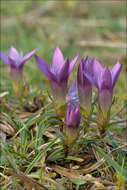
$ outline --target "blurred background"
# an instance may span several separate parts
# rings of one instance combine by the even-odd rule
[[[94,57],[99,60],[102,65],[109,65],[110,69],[115,64],[117,59],[124,65],[119,80],[115,89],[115,95],[121,97],[120,102],[125,99],[125,88],[126,80],[125,76],[127,59],[126,56],[126,41],[127,37],[126,30],[126,0],[117,1],[113,0],[108,1],[102,0],[84,1],[86,0],[65,0],[67,1],[49,0],[1,0],[0,13],[1,11],[1,51],[8,54],[10,46],[12,45],[19,50],[23,50],[24,54],[34,49],[37,49],[37,54],[51,64],[52,58],[52,54],[56,44],[60,47],[65,57],[67,56],[71,59],[79,53],[80,53],[80,58],[85,57],[89,55],[91,59]],[[40,71],[35,62],[34,58],[32,58],[24,65],[24,74],[28,82],[31,83],[33,88],[37,88],[40,87],[40,82],[46,80],[44,76]],[[1,87],[1,91],[11,91],[11,87],[8,72],[9,74],[9,68],[1,60],[1,78],[0,83]],[[79,62],[78,62],[71,76],[70,80],[73,80],[76,75],[76,69]]]

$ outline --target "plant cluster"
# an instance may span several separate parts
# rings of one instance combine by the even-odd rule
[[[34,55],[37,64],[39,68],[48,79],[50,83],[52,95],[52,100],[55,112],[57,116],[63,123],[61,131],[63,135],[64,139],[64,143],[65,147],[69,148],[73,147],[73,146],[80,135],[80,130],[82,130],[80,126],[80,122],[81,118],[85,124],[85,130],[83,131],[88,131],[89,129],[91,118],[95,105],[97,106],[97,120],[98,128],[100,132],[100,136],[101,138],[104,134],[109,122],[113,96],[113,89],[121,71],[122,67],[118,60],[111,70],[106,66],[103,68],[99,62],[94,58],[91,60],[88,56],[84,59],[81,59],[78,67],[77,74],[77,79],[75,79],[70,89],[68,91],[68,80],[71,73],[75,65],[79,58],[79,54],[70,62],[68,57],[65,59],[59,47],[57,45],[53,53],[52,60],[52,67],[44,60],[40,57],[35,54],[37,50],[34,50],[24,56],[22,52],[18,52],[12,45],[8,56],[1,52],[0,53],[0,57],[10,68],[11,77],[12,81],[13,88],[15,93],[20,100],[29,93],[28,90],[25,90],[25,82],[23,73],[23,69],[24,63]],[[97,89],[97,100],[92,101],[92,92],[93,84]]]

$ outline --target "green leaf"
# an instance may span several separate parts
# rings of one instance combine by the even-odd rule
[[[38,124],[40,125],[37,125],[37,129],[36,138],[36,150],[40,145],[41,147],[42,141],[42,129],[43,129],[45,125],[44,126],[44,121],[43,121]]]
[[[108,127],[122,123],[126,123],[127,121],[127,120],[123,120],[119,121],[114,121],[108,124]]]
[[[75,179],[72,178],[71,180],[74,184],[78,185],[82,185],[86,183],[86,181],[85,180],[77,179],[73,178]]]
[[[76,184],[76,190],[79,190],[79,186],[85,184],[87,182],[85,180],[77,179],[72,179],[74,178],[71,179],[72,183]]]
[[[72,156],[67,156],[66,158],[67,160],[71,160],[79,162],[82,162],[83,160],[84,159]]]
[[[47,117],[54,116],[55,116],[57,115],[53,112],[48,112],[46,113],[45,113],[40,116],[36,117],[37,116],[32,116],[31,118],[26,121],[26,126],[28,127],[32,125],[38,121],[42,119],[44,120],[45,119],[46,121]]]
[[[28,167],[25,172],[25,174],[28,174],[30,172],[37,162],[39,162],[46,151],[53,146],[58,137],[57,137],[51,141],[47,146],[46,148],[40,151],[31,163]]]
[[[2,149],[3,153],[2,151],[4,158],[5,156],[5,160],[4,160],[6,163],[6,160],[15,171],[17,168],[17,162],[13,155],[14,154],[11,154],[7,146],[6,147],[6,143],[2,142],[1,142],[3,147],[3,151]]]
[[[62,147],[58,149],[57,149],[50,154],[47,159],[49,161],[50,160],[51,161],[55,161],[61,158],[64,158],[64,155],[62,151],[63,149],[63,147]]]
[[[25,153],[26,148],[27,144],[27,140],[29,132],[27,128],[25,126],[22,131],[21,129],[20,136],[20,147],[21,153]]]

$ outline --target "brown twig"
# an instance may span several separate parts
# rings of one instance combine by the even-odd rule
[[[61,175],[62,175],[70,179],[78,179],[87,181],[92,183],[96,182],[101,183],[105,185],[115,185],[111,182],[106,180],[101,180],[100,178],[96,178],[89,175],[83,176],[81,176],[79,172],[71,169],[64,168],[60,166],[55,165],[51,165],[50,167],[55,170],[55,171]]]

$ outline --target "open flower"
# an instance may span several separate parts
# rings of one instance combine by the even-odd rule
[[[61,51],[57,45],[56,47],[53,54],[52,59],[52,67],[50,67],[48,63],[44,60],[35,54],[35,58],[38,66],[40,69],[48,79],[49,79],[53,95],[55,102],[61,105],[65,104],[65,100],[67,91],[67,86],[68,78],[74,66],[78,59],[79,55],[78,55],[72,60],[70,64],[69,65],[69,60],[67,57],[65,60]]]
[[[23,76],[23,67],[25,62],[32,57],[32,55],[37,51],[35,50],[34,50],[30,52],[24,56],[22,52],[18,52],[12,45],[10,48],[10,50],[8,56],[1,52],[0,53],[0,57],[10,68],[12,80],[13,90],[14,88],[15,93],[18,97],[22,95],[23,85],[24,85],[23,82],[24,77]]]
[[[89,116],[91,112],[92,96],[92,84],[90,80],[83,74],[86,72],[87,72],[92,75],[92,67],[93,65],[89,57],[87,55],[86,59],[82,59],[80,62],[78,69],[77,79],[78,89],[78,94],[80,102],[80,106],[85,113],[86,116]]]
[[[0,53],[0,58],[10,67],[11,71],[11,75],[15,83],[19,80],[23,80],[23,66],[26,61],[31,58],[34,53],[35,55],[36,50],[34,50],[30,52],[24,56],[23,57],[23,53],[22,52],[18,52],[12,45],[10,48],[10,50],[8,56],[1,52]]]
[[[101,111],[102,112],[104,117],[107,118],[107,115],[110,110],[110,109],[112,102],[113,89],[122,68],[122,66],[117,60],[117,62],[110,71],[106,65],[103,69],[99,62],[95,59],[93,61],[93,70],[94,76],[90,75],[90,73],[85,73],[85,76],[97,87],[98,91],[98,101],[99,107]]]
[[[78,137],[79,133],[79,128],[80,120],[81,118],[79,105],[77,105],[75,106],[70,103],[67,107],[66,116],[65,127],[64,131],[65,139],[65,144],[69,147],[71,147],[74,143]]]

